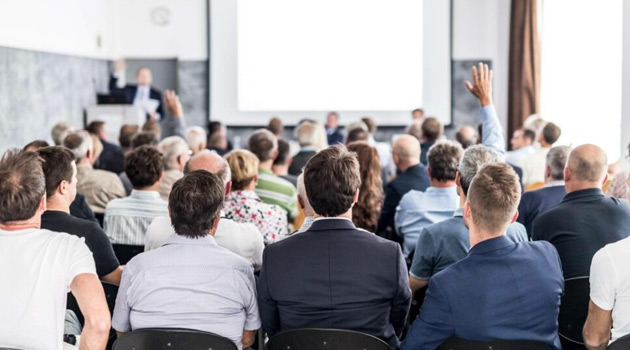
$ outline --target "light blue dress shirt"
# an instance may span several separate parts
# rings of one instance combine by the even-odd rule
[[[480,113],[482,121],[482,143],[483,145],[492,149],[501,155],[505,155],[505,139],[503,136],[503,132],[494,105],[488,105],[480,108]]]

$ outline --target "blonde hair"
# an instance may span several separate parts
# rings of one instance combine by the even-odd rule
[[[236,191],[244,189],[251,184],[258,172],[259,160],[252,152],[245,150],[234,150],[225,155],[225,159],[230,167],[232,183],[232,189]]]
[[[93,150],[93,160],[95,161],[99,158],[103,151],[103,145],[98,136],[94,135],[95,134],[90,134],[91,140],[92,138]]]

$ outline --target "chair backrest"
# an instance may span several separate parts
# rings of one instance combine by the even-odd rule
[[[437,348],[439,350],[550,350],[552,347],[547,344],[535,341],[515,340],[478,341],[466,340],[453,336],[446,341]]]
[[[126,245],[117,244],[113,244],[113,250],[121,265],[126,265],[132,258],[141,253],[144,252],[144,246]]]
[[[625,336],[624,336],[616,340],[608,346],[607,350],[625,350],[630,349],[630,334]]]
[[[582,330],[588,314],[589,296],[590,290],[589,277],[578,277],[565,280],[565,292],[561,300],[561,303],[558,322],[559,326],[559,334],[563,342],[568,342],[581,345],[583,344]]]
[[[347,330],[331,329],[321,329],[308,328],[285,331],[275,335],[267,342],[267,350],[285,350],[290,349],[305,350],[391,350],[389,344],[374,336],[359,332]]]
[[[201,349],[224,350],[238,350],[235,344],[229,339],[209,332],[187,329],[165,329],[141,329],[126,333],[115,342],[112,349],[115,350],[182,350]]]

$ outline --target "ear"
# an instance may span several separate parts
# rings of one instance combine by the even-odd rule
[[[432,177],[431,168],[429,167],[427,167],[427,172],[429,176],[429,177],[432,181],[433,178]]]
[[[210,230],[211,235],[213,235],[213,237],[216,232],[219,224],[219,223],[221,219],[219,215],[214,221],[212,226]]]
[[[568,167],[565,167],[564,172],[564,178],[565,182],[567,182],[571,180],[571,173]]]
[[[297,196],[299,207],[303,210],[304,210],[305,206],[301,196],[299,195]]]
[[[57,187],[56,192],[62,195],[66,194],[67,192],[68,182],[64,180],[62,180]]]
[[[358,188],[354,196],[353,200],[353,204],[354,204],[358,202],[359,195],[359,191],[360,192]]]
[[[550,166],[547,165],[545,168],[545,177],[548,178],[551,176],[551,171]]]
[[[259,178],[257,173],[254,177],[253,181],[254,181],[257,185],[258,181]]]
[[[232,186],[232,182],[230,179],[225,186],[225,196],[227,196],[231,191]]]
[[[287,159],[286,164],[286,166],[290,166],[292,164],[293,158],[289,156]]]
[[[171,210],[170,206],[168,206],[168,210],[169,218],[171,217]]]
[[[510,224],[515,222],[519,216],[519,212],[518,209],[517,209],[511,220]]]
[[[38,211],[41,213],[45,212],[47,209],[47,200],[45,192],[44,194],[40,200],[39,206],[38,207]]]
[[[275,150],[272,156],[272,160],[273,159],[275,160],[277,157],[279,153],[276,149],[276,152]]]
[[[460,188],[462,187],[461,184],[461,175],[459,171],[456,172],[456,177],[455,181],[457,186]]]
[[[157,182],[161,182],[163,180],[164,172],[165,171],[161,171]]]

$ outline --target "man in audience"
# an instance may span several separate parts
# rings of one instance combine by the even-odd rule
[[[348,135],[346,141],[346,145],[350,144],[351,143],[361,141],[365,141],[367,142],[369,138],[369,135],[367,131],[361,128],[355,128],[351,129],[348,129]]]
[[[423,109],[419,108],[412,110],[412,119],[415,123],[415,121],[420,121],[420,125],[424,118],[424,113]]]
[[[334,145],[343,143],[344,139],[344,135],[339,126],[339,116],[337,112],[329,112],[327,116],[326,124],[326,128],[327,140],[329,145]]]
[[[113,199],[126,197],[126,195],[123,185],[117,174],[102,170],[94,169],[93,165],[95,161],[93,150],[93,145],[91,137],[87,131],[78,131],[68,135],[64,140],[64,146],[72,151],[75,155],[77,166],[77,191],[85,196],[86,201],[94,213],[99,214],[103,214],[108,203]]]
[[[123,74],[125,69],[125,62],[122,58],[115,62],[114,72],[110,78],[109,85],[110,94],[121,94],[126,98],[127,102],[140,107],[146,110],[146,104],[151,100],[157,101],[158,105],[155,111],[145,110],[152,120],[158,120],[165,117],[164,110],[162,104],[162,93],[151,86],[152,82],[152,73],[150,69],[146,67],[139,68],[136,75],[137,85],[129,84],[122,87],[118,87],[118,80],[121,74]]]
[[[175,183],[168,204],[172,223],[176,234],[170,237],[162,247],[138,255],[127,264],[116,300],[112,326],[120,334],[142,328],[184,328],[211,332],[230,339],[238,349],[245,349],[253,344],[256,330],[261,327],[256,300],[256,288],[253,270],[247,261],[217,244],[214,236],[220,221],[220,214],[224,193],[224,183],[218,176],[203,170],[191,172]]]
[[[160,124],[155,121],[151,120],[147,120],[142,126],[141,131],[144,132],[150,132],[154,134],[158,140],[158,141],[162,139],[162,128],[161,130]]]
[[[109,171],[118,174],[123,171],[124,164],[123,153],[119,146],[116,145],[107,141],[107,134],[104,121],[93,121],[85,128],[89,133],[96,136],[101,142],[103,146],[103,150],[95,165],[96,168]]]
[[[297,182],[298,200],[298,204],[302,210],[304,214],[304,220],[301,226],[296,233],[304,232],[308,230],[314,222],[316,214],[313,209],[308,199],[304,182],[304,175],[303,173],[298,176]]]
[[[405,133],[414,137],[420,141],[422,138],[422,123],[419,121],[415,120],[406,128]]]
[[[543,240],[552,243],[556,248],[561,259],[565,279],[577,277],[589,276],[591,262],[594,254],[607,244],[616,242],[629,236],[630,210],[626,201],[606,196],[602,193],[601,187],[607,176],[607,158],[605,152],[600,148],[594,145],[587,144],[575,148],[569,155],[564,173],[565,185],[567,194],[560,204],[538,216],[533,224],[532,233],[532,241]]]
[[[47,142],[43,140],[34,140],[23,147],[23,151],[35,152],[39,149],[44,147],[48,147],[49,146],[48,142]]]
[[[142,146],[125,155],[125,173],[134,187],[129,197],[125,198],[112,200],[107,206],[104,219],[104,229],[113,244],[120,245],[143,246],[145,241],[146,232],[148,227],[155,217],[168,215],[168,203],[161,198],[158,189],[160,188],[164,165],[163,156],[156,148],[148,146]]]
[[[284,133],[284,127],[282,122],[280,118],[276,117],[272,117],[266,127],[266,129],[273,133],[279,140],[283,135]]]
[[[299,328],[333,328],[353,330],[373,335],[387,341],[393,349],[399,345],[398,337],[405,326],[410,300],[407,272],[404,259],[397,244],[356,228],[351,220],[352,206],[357,202],[361,180],[358,161],[355,155],[349,152],[342,146],[333,146],[320,152],[310,159],[304,171],[304,179],[307,195],[317,217],[308,230],[266,247],[263,256],[263,263],[258,286],[258,299],[263,326],[270,338],[279,332]]]
[[[155,133],[147,131],[143,131],[135,135],[134,136],[131,141],[131,148],[132,150],[141,146],[146,145],[150,146],[157,147],[159,143],[159,140],[155,134]]]
[[[517,175],[510,166],[504,163],[490,163],[480,169],[470,185],[463,215],[466,225],[469,229],[470,250],[467,256],[431,278],[426,296],[419,315],[411,327],[401,350],[414,350],[435,349],[452,335],[469,340],[526,340],[542,342],[557,350],[561,348],[558,333],[557,317],[564,286],[560,261],[554,248],[546,242],[526,242],[516,243],[505,237],[508,225],[516,219],[521,190]]]
[[[520,164],[523,159],[528,157],[536,153],[536,149],[533,145],[536,135],[534,131],[527,129],[519,129],[514,131],[512,138],[510,139],[510,143],[512,147],[512,151],[506,152],[505,158],[507,163],[514,165]]]
[[[396,233],[403,238],[403,251],[406,258],[414,250],[421,230],[427,226],[450,218],[458,207],[459,201],[457,190],[456,179],[457,169],[462,153],[461,147],[454,143],[448,141],[436,144],[429,150],[428,161],[428,169],[431,185],[423,192],[411,190],[402,197],[396,210],[395,219]]]
[[[546,161],[546,156],[553,145],[559,138],[561,134],[560,128],[556,125],[552,123],[547,123],[542,130],[538,140],[540,144],[540,148],[536,149],[535,153],[521,159],[520,164],[514,164],[521,168],[523,172],[523,184],[527,187],[535,184],[544,182],[544,177]]]
[[[68,134],[75,131],[72,125],[69,122],[63,121],[54,125],[51,131],[51,136],[55,145],[62,145],[65,138]]]
[[[205,149],[206,149],[207,138],[206,131],[202,128],[198,126],[193,126],[186,129],[186,138],[187,142],[192,154],[196,154]]]
[[[159,143],[157,148],[164,155],[164,173],[159,191],[160,195],[163,200],[167,201],[169,194],[174,183],[178,180],[183,177],[183,169],[186,163],[190,158],[190,150],[187,143],[181,138],[176,136],[172,136],[164,139]]]
[[[262,253],[264,246],[263,236],[254,224],[238,223],[225,217],[222,210],[221,212],[220,221],[214,237],[218,245],[225,248],[249,261],[256,272],[259,270],[262,264]],[[230,192],[232,183],[230,169],[227,161],[215,153],[208,150],[205,150],[193,156],[187,163],[184,169],[185,174],[195,170],[204,170],[212,173],[218,176],[223,181],[226,195]],[[167,216],[155,218],[147,230],[145,242],[145,251],[156,249],[163,245],[175,232],[171,224],[171,219]]]
[[[296,176],[302,173],[302,171],[308,160],[317,153],[317,152],[313,146],[315,142],[316,130],[315,131],[316,126],[312,123],[308,122],[303,122],[296,127],[295,134],[296,138],[300,146],[300,150],[293,158],[293,160],[289,168],[289,174]]]
[[[278,205],[287,212],[289,219],[294,218],[297,213],[297,201],[296,188],[290,182],[275,175],[272,171],[273,161],[278,155],[278,142],[276,137],[269,131],[265,129],[261,129],[256,131],[249,137],[247,147],[259,160],[258,178],[258,182],[256,186],[256,192],[263,202]]]
[[[390,239],[394,238],[389,231],[393,231],[395,213],[401,199],[409,190],[424,191],[430,186],[430,179],[427,170],[420,162],[420,156],[421,150],[419,141],[414,137],[410,135],[403,135],[396,140],[393,144],[392,155],[393,161],[397,169],[398,175],[385,186],[385,197],[378,223],[376,232],[379,236]]]
[[[471,126],[465,125],[460,128],[455,135],[456,141],[461,145],[464,150],[471,146],[477,144],[478,135],[475,129]]]
[[[76,299],[85,319],[79,345],[80,349],[105,349],[110,327],[110,316],[101,284],[97,277],[92,254],[81,238],[64,233],[54,232],[40,228],[41,217],[46,209],[46,183],[39,156],[35,153],[9,149],[0,160],[0,275],[4,281],[0,291],[0,347],[36,350],[63,349],[64,319],[68,291],[72,292]]]
[[[272,172],[277,176],[291,183],[295,188],[297,185],[297,176],[289,174],[288,171],[292,163],[293,159],[290,155],[290,146],[288,142],[282,139],[278,139],[278,156],[274,159],[272,167]]]
[[[427,164],[427,157],[429,149],[433,146],[443,133],[443,129],[442,125],[435,117],[429,117],[425,118],[421,125],[422,132],[421,145],[421,163],[426,166]]]
[[[479,170],[486,164],[503,162],[500,155],[491,149],[482,145],[474,145],[465,150],[458,168],[456,179],[459,197],[459,208],[454,212],[453,217],[438,223],[423,228],[417,241],[410,271],[410,286],[413,293],[428,285],[430,278],[454,263],[466,257],[470,248],[469,231],[464,222],[463,214],[467,196],[470,185]],[[515,243],[529,240],[524,225],[517,223],[511,223],[507,228],[506,237]]]
[[[41,228],[52,231],[69,233],[76,236],[85,238],[85,243],[92,252],[96,265],[96,271],[99,277],[104,281],[118,285],[121,279],[122,269],[115,255],[108,237],[98,224],[92,221],[77,218],[70,215],[70,205],[76,197],[77,173],[74,154],[69,150],[59,146],[54,147],[46,147],[38,150],[39,155],[43,160],[42,166],[46,182],[46,203],[47,207],[41,218]]]
[[[525,225],[528,235],[531,236],[532,225],[535,219],[541,214],[560,203],[566,194],[564,179],[564,170],[570,149],[566,146],[557,146],[550,149],[546,157],[545,182],[545,186],[541,189],[524,193],[519,204],[519,216],[517,221]]]
[[[136,124],[124,124],[120,129],[119,138],[118,138],[121,150],[125,154],[129,152],[133,149],[132,145],[132,141],[134,137],[138,134],[139,130],[139,126]]]
[[[208,128],[208,137],[207,148],[216,152],[221,156],[223,156],[232,150],[232,146],[229,141],[227,137],[227,128],[218,121],[214,121],[209,123]]]

